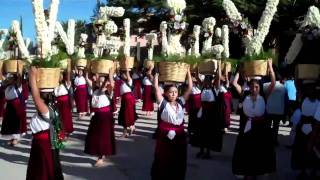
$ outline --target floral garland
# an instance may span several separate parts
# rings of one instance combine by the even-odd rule
[[[147,44],[148,52],[148,60],[153,60],[153,54],[155,41],[157,40],[157,34],[153,33],[150,33],[146,35]]]
[[[4,46],[8,32],[10,32],[6,29],[0,29],[0,59],[7,59],[6,52],[4,50]]]
[[[74,54],[74,44],[75,26],[75,21],[71,19],[71,20],[68,21],[68,34],[66,34],[60,22],[57,21],[56,24],[56,29],[61,38],[64,43],[65,44],[68,55],[70,55]]]
[[[224,48],[224,50],[222,54],[222,57],[227,59],[227,57],[228,59],[230,55],[229,48],[229,29],[227,25],[223,25],[222,28],[222,44]]]
[[[51,2],[49,15],[48,24],[49,41],[51,42],[52,41],[54,37],[55,27],[55,22],[57,21],[57,17],[59,4],[60,3],[59,0],[52,0]]]
[[[196,57],[200,56],[200,39],[201,27],[197,25],[195,25],[193,29],[193,33],[194,43],[192,47],[191,54],[191,55],[195,55]]]
[[[87,41],[88,35],[83,33],[81,33],[79,43],[79,47],[77,55],[79,58],[85,58],[85,47],[87,43]]]
[[[228,17],[233,21],[241,21],[242,19],[242,17],[235,5],[231,0],[223,0],[222,5],[224,9],[225,10]]]
[[[12,31],[15,33],[17,44],[22,55],[22,58],[28,58],[29,56],[29,52],[22,36],[19,23],[18,21],[14,20],[12,23]]]
[[[285,57],[285,63],[291,64],[292,63],[293,63],[299,53],[302,48],[303,44],[303,34],[301,33],[297,33],[295,38],[292,43]],[[309,7],[308,11],[304,19],[300,28],[303,28],[307,26],[316,27],[320,28],[320,15],[318,7],[312,6],[310,7]]]
[[[205,54],[210,52],[212,47],[212,42],[213,38],[214,28],[216,24],[216,21],[214,17],[208,17],[210,18],[205,18],[202,23],[202,25],[204,33],[204,37],[206,38],[203,42],[202,54]]]
[[[160,31],[162,39],[161,44],[162,42],[162,54],[167,54],[168,49],[168,45],[167,32],[167,27],[168,29],[167,23],[168,22],[165,21],[161,22],[160,27]]]
[[[279,0],[268,0],[264,11],[263,12],[262,16],[259,21],[257,29],[257,33],[253,36],[247,48],[248,52],[248,55],[258,54],[260,53],[262,49],[262,45],[265,39],[265,38],[269,32],[269,29],[274,16],[277,10],[277,7],[279,3]]]
[[[124,49],[124,55],[128,57],[130,56],[130,20],[131,19],[128,18],[124,19],[123,23],[125,32],[124,46],[123,51]]]

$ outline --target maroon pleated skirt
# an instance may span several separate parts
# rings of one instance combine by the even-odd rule
[[[143,98],[143,102],[142,111],[154,111],[154,104],[152,98],[152,91],[153,89],[151,85],[145,85],[144,87]]]
[[[120,96],[120,89],[122,82],[122,80],[117,80],[115,81],[114,94],[114,98],[119,98]]]
[[[119,114],[118,119],[118,123],[124,127],[129,127],[133,125],[137,119],[137,115],[135,109],[135,99],[132,93],[130,92],[128,93],[126,93],[121,96],[121,105]]]
[[[224,113],[225,122],[225,126],[227,129],[230,125],[231,120],[232,106],[232,96],[230,92],[226,92],[228,93],[224,93],[223,97],[225,106]]]
[[[199,139],[199,134],[198,134],[200,122],[198,117],[197,116],[198,113],[201,107],[201,94],[191,94],[188,101],[189,107],[189,115],[188,128],[189,138],[190,144],[194,146],[198,146]]]
[[[47,131],[43,131],[33,135],[32,143],[29,161],[28,164],[26,180],[62,180],[63,176],[60,162],[59,158],[58,151],[52,149],[51,146],[50,137],[50,133],[48,129]]]
[[[183,124],[178,126],[173,125],[168,123],[161,120],[159,126],[159,133],[157,137],[156,147],[155,150],[154,159],[151,172],[152,180],[184,180],[186,171],[187,159],[187,142]],[[174,130],[176,132],[176,136],[171,140],[166,136],[170,130]]]
[[[115,153],[115,140],[114,125],[114,121],[112,113],[110,106],[98,109],[92,109],[95,113],[90,122],[85,142],[85,148],[84,152],[91,155],[101,156],[103,155],[107,156],[114,155]]]
[[[61,96],[57,97],[57,106],[62,123],[64,132],[69,134],[73,132],[74,130],[73,125],[71,108],[69,100],[69,96],[67,95],[63,95],[65,96]]]
[[[134,79],[133,82],[134,92],[133,90],[134,95],[137,100],[142,99],[142,95],[141,90],[142,84],[141,79]]]
[[[2,125],[1,134],[6,135],[17,134],[21,134],[26,132],[27,131],[26,114],[25,105],[20,102],[20,99],[15,99],[13,100],[7,100],[7,102],[6,107],[4,111],[4,115]]]
[[[75,100],[78,114],[79,113],[83,113],[88,112],[88,101],[87,86],[85,85],[79,85],[81,86],[77,86],[75,92],[75,98],[74,96]]]

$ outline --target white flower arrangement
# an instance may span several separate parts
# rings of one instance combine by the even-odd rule
[[[195,25],[193,29],[193,36],[195,39],[194,46],[192,47],[191,54],[196,56],[196,57],[200,56],[200,38],[201,26]]]
[[[215,30],[215,35],[217,38],[221,38],[222,34],[222,32],[221,28],[217,27]]]
[[[36,36],[38,51],[41,57],[45,58],[46,57],[50,55],[51,51],[51,41],[53,40],[54,36],[54,32],[56,24],[57,13],[58,13],[59,0],[52,0],[51,2],[49,16],[48,22],[47,23],[46,18],[44,12],[43,4],[43,0],[32,0],[34,16],[35,16],[35,20],[36,32],[37,36]]]
[[[279,0],[268,0],[264,11],[263,12],[262,16],[259,21],[256,33],[252,38],[247,48],[248,52],[248,55],[258,54],[260,53],[262,49],[262,45],[265,39],[265,38],[269,32],[269,29],[274,16],[277,10],[277,7],[279,3]]]
[[[229,46],[229,29],[227,25],[223,25],[222,28],[222,44],[224,48],[224,50],[222,54],[223,59],[224,58],[228,58],[230,57]]]
[[[206,38],[203,42],[202,54],[210,53],[210,52],[212,48],[212,42],[213,38],[214,28],[216,24],[216,21],[214,17],[208,17],[210,18],[205,18],[202,23],[203,30],[205,33],[205,38]]]
[[[167,5],[173,10],[175,14],[181,14],[184,9],[186,8],[186,4],[185,0],[167,0]]]
[[[3,45],[5,41],[7,38],[6,38],[9,31],[7,30],[9,29],[0,29],[0,59],[7,59],[7,54],[4,50],[4,49]]]
[[[168,27],[166,21],[162,21],[164,22],[161,22],[160,27],[160,31],[162,39],[162,54],[167,54],[168,48],[168,44],[167,33],[167,29]]]
[[[126,10],[122,7],[113,7],[103,6],[105,7],[100,7],[100,9],[101,9],[103,13],[102,15],[102,19],[104,19],[108,20],[108,17],[122,17],[124,15],[125,11]]]
[[[123,51],[124,49],[124,55],[128,57],[130,57],[130,20],[131,19],[128,18],[124,19],[123,23],[125,32],[124,46]]]
[[[22,58],[29,58],[29,52],[22,36],[21,30],[20,29],[20,25],[18,21],[14,20],[12,23],[12,30],[16,35],[16,37],[19,49],[22,55]]]
[[[65,32],[60,22],[57,21],[56,24],[56,29],[61,38],[64,43],[65,44],[68,55],[70,55],[74,54],[74,45],[75,27],[75,21],[72,19],[71,18],[68,22],[68,28],[67,35]]]
[[[288,65],[289,64],[293,63],[297,56],[301,50],[303,45],[302,36],[302,35],[303,34],[299,33],[297,34],[296,34],[295,38],[292,43],[285,57],[285,61]],[[308,11],[302,23],[300,28],[302,28],[306,26],[320,27],[320,15],[318,7],[312,6],[310,7],[309,7]]]
[[[81,58],[85,58],[85,45],[87,42],[88,35],[83,33],[81,33],[79,43],[79,48],[77,54],[78,57]]]
[[[153,60],[153,56],[154,46],[157,39],[157,34],[153,33],[148,33],[150,34],[146,34],[146,39],[149,45],[148,50],[148,60]]]
[[[242,17],[238,10],[234,4],[231,0],[223,0],[222,7],[223,5],[224,10],[225,10],[227,15],[231,20],[236,21],[241,21],[242,19]]]
[[[221,59],[221,55],[224,50],[224,49],[223,45],[220,44],[212,46],[212,48],[211,52],[216,55],[217,60],[218,59]]]
[[[111,36],[110,35],[117,32],[118,30],[118,28],[114,21],[110,20],[105,24],[105,25],[104,29],[105,27],[105,32],[107,36]]]

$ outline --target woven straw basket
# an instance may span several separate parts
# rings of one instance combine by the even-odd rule
[[[221,65],[221,69],[222,73],[227,73],[231,72],[232,68],[231,63],[229,62],[222,62]]]
[[[159,73],[160,71],[159,77],[159,81],[164,82],[185,82],[186,77],[188,69],[189,69],[190,65],[185,63],[175,62],[160,62],[159,65]]]
[[[97,73],[100,74],[109,74],[110,70],[110,69],[114,67],[114,62],[111,60],[94,60],[90,62],[91,66],[91,72],[95,74]]]
[[[85,59],[79,59],[76,61],[76,65],[79,69],[80,66],[82,68],[87,67],[87,60]]]
[[[296,67],[296,75],[298,79],[308,79],[312,80],[314,79],[318,79],[320,74],[320,65],[316,64],[298,64]]]
[[[120,65],[120,69],[123,70],[128,70],[133,68],[134,66],[134,57],[125,57],[125,58],[119,61]]]
[[[268,65],[266,60],[255,60],[251,61],[244,61],[244,69],[247,76],[265,76],[267,75]]]
[[[205,74],[206,76],[206,74],[210,75],[214,74],[214,73],[217,69],[218,65],[216,64],[218,64],[218,60],[212,59],[207,59],[205,60],[198,65],[198,69],[200,74]]]
[[[155,68],[154,67],[154,61],[150,60],[145,60],[144,63],[144,68],[149,69]]]
[[[59,86],[60,72],[60,68],[40,68],[38,69],[37,80],[37,85],[39,89],[52,89],[58,86]]]
[[[3,62],[4,69],[6,73],[17,73],[18,66],[19,64],[19,73],[22,74],[23,68],[25,64],[26,63],[20,60],[7,60]]]

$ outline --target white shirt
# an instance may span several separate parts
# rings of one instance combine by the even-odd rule
[[[106,94],[103,93],[99,94],[100,93],[99,90],[95,90],[93,93],[92,100],[92,107],[95,108],[101,108],[106,107],[110,105],[110,103],[109,99]]]
[[[123,82],[120,87],[120,94],[122,95],[129,92],[132,92],[131,88],[127,85],[127,83]],[[132,80],[128,82],[128,83],[131,87],[133,85],[133,81]]]
[[[138,74],[137,73],[133,73],[132,78],[133,79],[139,79],[140,78]]]
[[[201,101],[206,102],[214,102],[215,100],[215,96],[212,90],[213,89],[203,89],[201,93]]]
[[[313,102],[311,102],[309,98],[305,98],[302,104],[301,111],[302,111],[302,115],[307,116],[311,116],[313,117],[315,115],[319,102],[320,101],[316,100]]]
[[[68,91],[64,85],[62,84],[59,85],[59,86],[54,89],[54,93],[56,97],[65,96],[63,95],[68,95]],[[67,86],[67,88],[70,88],[70,86]]]
[[[144,77],[143,81],[143,85],[150,86],[152,86],[152,83],[148,77]]]
[[[266,110],[268,113],[269,114],[282,115],[284,114],[285,106],[285,89],[284,85],[277,81],[273,90],[269,96],[268,97],[267,101]],[[270,83],[264,83],[263,88],[264,88],[264,92],[267,93],[267,91],[270,85]]]
[[[83,76],[79,77],[81,76],[77,76],[74,81],[75,86],[85,85],[86,83],[86,81],[84,77]]]
[[[30,124],[30,128],[33,134],[35,134],[41,131],[44,131],[49,129],[50,125],[50,124],[41,118],[38,114],[39,113],[35,113],[31,119]],[[48,119],[50,118],[49,111],[45,114],[42,114],[42,116]]]
[[[181,125],[183,123],[184,117],[184,111],[182,107],[178,102],[177,105],[178,106],[172,107],[169,102],[167,102],[161,114],[161,120],[162,120],[168,123],[176,125]],[[181,100],[184,105],[186,103],[182,97],[178,98]],[[162,100],[159,105],[159,109],[160,107],[164,100]]]
[[[6,100],[13,100],[19,97],[14,85],[12,85],[8,86],[5,90],[5,96]],[[21,94],[22,92],[22,87],[21,85],[18,89],[20,92]]]
[[[243,104],[243,110],[245,115],[252,118],[255,117],[260,117],[264,115],[265,111],[265,102],[263,98],[259,95],[258,94],[256,101],[254,102],[251,97],[252,96],[247,96],[244,101]]]
[[[193,95],[200,94],[201,94],[201,89],[196,86],[193,86],[192,89],[192,93]]]

